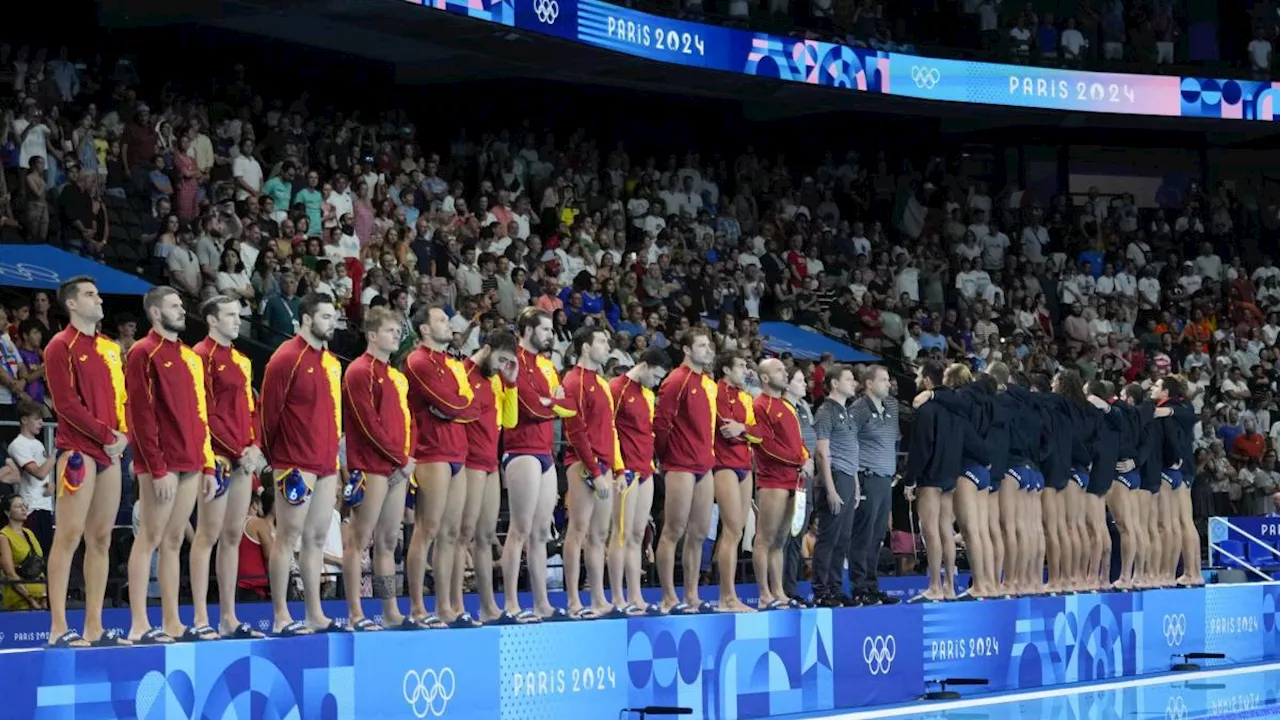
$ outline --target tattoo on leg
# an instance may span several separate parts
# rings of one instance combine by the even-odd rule
[[[396,597],[396,584],[394,575],[378,575],[373,577],[372,582],[372,588],[374,597],[382,599]]]

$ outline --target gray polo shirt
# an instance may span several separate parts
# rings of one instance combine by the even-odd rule
[[[830,464],[832,471],[856,476],[859,468],[859,439],[853,416],[848,407],[828,398],[818,409],[814,418],[814,424],[817,440],[829,440]]]
[[[874,475],[894,476],[897,466],[897,459],[896,455],[899,436],[899,409],[897,399],[891,396],[885,399],[883,408],[877,409],[873,401],[865,394],[851,404],[850,411],[853,425],[857,428],[861,467]]]

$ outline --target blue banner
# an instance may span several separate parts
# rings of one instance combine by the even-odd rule
[[[0,287],[6,286],[50,290],[57,290],[60,284],[67,279],[80,275],[86,275],[94,278],[101,294],[143,295],[153,286],[137,277],[85,258],[47,245],[18,245],[6,244],[0,246]]]
[[[656,16],[597,0],[407,0],[439,10],[548,35],[654,61],[886,95],[1021,108],[1157,116],[1273,121],[1280,112],[1280,82],[1095,72],[931,58],[728,28]]]
[[[690,707],[695,718],[731,720],[914,701],[935,679],[980,678],[992,683],[976,692],[1037,688],[1166,670],[1176,652],[1226,652],[1229,664],[1274,658],[1280,635],[1275,616],[1280,584],[1251,584],[1192,589],[830,610],[783,611],[587,621],[470,630],[331,634],[314,637],[182,644],[177,646],[93,651],[0,651],[0,673],[7,685],[5,717],[296,717],[466,717],[501,720],[537,720],[558,717],[616,717],[622,708],[655,705]],[[1129,717],[1143,705],[1158,715],[1176,692],[1138,703],[1125,691],[1115,707],[1079,708],[1092,717]],[[1209,699],[1225,707],[1245,703],[1235,693]]]
[[[760,323],[760,333],[764,340],[764,346],[767,351],[777,354],[790,353],[797,358],[816,361],[824,354],[830,353],[836,362],[847,363],[862,363],[879,362],[879,357],[873,354],[857,350],[817,332],[807,330],[789,323],[776,321]]]
[[[284,640],[230,641],[89,651],[15,650],[0,652],[0,674],[6,681],[5,718],[309,718],[454,717],[526,720],[617,717],[621,708],[660,705],[690,707],[694,717],[726,720],[907,702],[916,698],[934,681],[950,677],[983,678],[991,684],[976,691],[1015,690],[1125,677],[1168,669],[1174,654],[1203,650],[1226,653],[1231,664],[1275,658],[1280,639],[1276,608],[1280,584],[1258,584],[1175,590],[921,605],[599,620],[467,630],[333,634]],[[1106,707],[1077,707],[1088,699],[1060,700],[1091,717],[1128,717],[1160,713],[1186,689],[1177,687],[1142,702],[1128,691],[1105,699]],[[1233,692],[1208,699],[1224,707],[1249,704]]]

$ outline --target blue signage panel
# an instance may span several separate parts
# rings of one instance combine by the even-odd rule
[[[407,0],[412,3],[661,62],[886,95],[1021,108],[1157,116],[1273,121],[1280,112],[1280,82],[1093,72],[931,58],[703,24],[652,15],[598,0]]]
[[[617,717],[622,708],[658,705],[691,708],[693,718],[732,720],[907,702],[946,678],[979,678],[990,683],[972,691],[1019,690],[1129,676],[1168,668],[1174,654],[1202,651],[1226,653],[1230,664],[1277,658],[1276,585],[1241,585],[1177,590],[943,604],[641,618],[418,632],[342,633],[297,638],[193,643],[164,647],[87,650],[11,650],[0,652],[0,674],[7,686],[4,718],[216,718],[223,720],[270,718],[490,718],[501,720]],[[1260,696],[1227,683],[1051,698],[1049,711],[1027,716],[1120,718],[1150,716],[1200,701],[1229,713],[1261,705]]]

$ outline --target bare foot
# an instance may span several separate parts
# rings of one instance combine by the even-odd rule
[[[722,600],[717,609],[718,612],[737,613],[753,613],[757,610],[743,603],[740,598],[734,597],[726,600]]]

